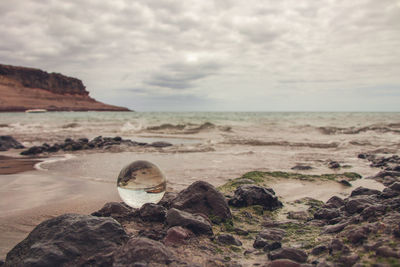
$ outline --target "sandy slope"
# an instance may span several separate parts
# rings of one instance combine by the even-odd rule
[[[46,109],[50,111],[84,111],[88,110],[103,111],[129,111],[126,108],[109,105],[99,102],[88,96],[80,95],[57,94],[38,88],[27,88],[15,82],[5,79],[3,76],[0,80],[0,111],[24,111],[28,109]]]

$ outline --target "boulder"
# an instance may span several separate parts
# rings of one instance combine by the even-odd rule
[[[270,267],[301,267],[301,264],[298,263],[287,259],[278,259],[270,262],[267,266]]]
[[[165,220],[166,212],[166,208],[160,205],[155,204],[151,203],[145,203],[139,210],[139,214],[141,218],[145,221],[149,221],[162,222]]]
[[[328,167],[331,169],[336,169],[341,167],[339,163],[335,161],[331,161],[328,163]]]
[[[168,210],[166,216],[166,220],[169,227],[176,226],[181,226],[189,229],[196,234],[202,234],[211,235],[213,234],[212,229],[211,223],[203,216],[199,214],[193,214],[173,208]]]
[[[215,187],[208,183],[204,181],[196,181],[187,188],[182,191],[178,194],[176,198],[171,201],[171,207],[174,208],[192,213],[202,213],[208,216],[212,221],[216,223],[227,220],[232,218],[230,210],[225,198]]]
[[[44,152],[44,148],[40,146],[35,146],[31,147],[27,150],[22,151],[20,154],[23,155],[34,155],[39,154],[43,152]]]
[[[220,243],[224,244],[229,245],[241,246],[242,244],[243,243],[239,240],[235,238],[231,235],[227,234],[221,234],[216,237],[216,240]]]
[[[396,182],[394,183],[389,186],[390,189],[396,191],[400,191],[400,182]]]
[[[168,209],[171,207],[172,201],[172,200],[176,198],[178,194],[174,192],[166,192],[163,197],[157,204],[163,206]]]
[[[160,242],[145,238],[131,238],[128,242],[114,253],[114,262],[113,266],[118,267],[126,267],[135,266],[134,263],[139,263],[144,264],[138,266],[148,266],[148,264],[158,264],[167,265],[174,261],[173,253],[166,247]]]
[[[264,245],[263,250],[263,251],[267,252],[281,248],[282,246],[281,242],[277,241],[269,241]]]
[[[173,245],[182,244],[186,243],[186,240],[193,236],[193,233],[189,230],[179,226],[175,226],[168,229],[166,237],[164,239],[164,243],[167,245]]]
[[[293,170],[309,170],[313,168],[311,166],[298,164],[291,168]]]
[[[264,209],[271,210],[275,210],[282,207],[283,205],[278,199],[275,195],[275,193],[272,189],[259,186],[255,185],[250,185],[246,184],[241,186],[236,189],[234,193],[234,197],[229,200],[229,204],[233,206],[240,207],[248,206],[253,205],[260,205],[264,207]]]
[[[0,136],[0,151],[6,151],[12,148],[17,149],[21,149],[25,147],[11,136]]]
[[[122,203],[116,202],[108,202],[99,210],[91,214],[91,215],[99,217],[113,217],[113,218],[118,220],[126,217],[130,215],[134,210],[126,205]]]
[[[369,235],[370,230],[368,227],[364,226],[360,226],[352,229],[348,229],[350,230],[346,231],[345,236],[346,236],[348,241],[353,244],[357,244],[361,243],[368,238],[368,233]]]
[[[298,249],[292,248],[282,248],[277,250],[276,250],[269,253],[269,255],[268,255],[271,260],[282,259],[288,259],[299,263],[303,263],[307,261],[308,255],[303,251]]]
[[[357,254],[353,253],[349,255],[342,255],[338,258],[337,262],[338,266],[343,267],[350,267],[354,265],[360,258]]]
[[[149,145],[150,146],[160,148],[172,146],[172,144],[171,143],[160,141],[156,141],[158,142],[154,142]]]
[[[364,209],[372,205],[374,201],[372,199],[362,195],[355,198],[353,198],[349,199],[345,205],[345,210],[349,213],[351,214],[358,213],[362,212]]]
[[[8,266],[75,266],[87,261],[95,256],[109,258],[109,254],[128,240],[128,236],[123,228],[118,222],[111,218],[90,216],[91,215],[65,214],[55,218],[42,222],[21,242],[14,247],[7,255],[5,265]]]
[[[376,254],[377,256],[386,257],[400,258],[400,253],[387,246],[382,246],[376,249]]]
[[[270,248],[275,247],[273,248],[278,248],[278,245],[273,242],[280,242],[283,238],[285,235],[285,231],[281,229],[277,228],[267,228],[257,234],[256,238],[253,244],[254,249],[255,248],[265,248],[267,245],[269,248],[269,250],[273,250]],[[279,247],[280,247],[280,243],[279,243]]]
[[[315,247],[311,250],[311,254],[315,256],[318,255],[319,255],[323,253],[328,250],[328,247],[325,245],[320,245]]]
[[[137,237],[145,237],[153,240],[157,240],[158,241],[163,239],[166,235],[167,234],[165,229],[157,227],[158,228],[146,228],[139,231]]]
[[[361,187],[359,187],[357,188],[351,192],[351,197],[357,196],[360,195],[379,195],[381,192],[378,190]]]
[[[342,231],[348,224],[348,222],[345,222],[343,223],[332,225],[325,226],[323,233],[326,234],[333,233],[337,233]]]
[[[314,217],[315,219],[330,220],[336,218],[340,216],[340,213],[338,209],[333,209],[335,208],[330,209],[326,208],[321,208],[315,212]]]
[[[335,196],[334,196],[330,198],[323,207],[326,208],[339,208],[345,204],[344,200],[339,197]]]

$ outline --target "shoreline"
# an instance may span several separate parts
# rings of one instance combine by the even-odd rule
[[[116,187],[113,181],[105,180],[100,177],[96,179],[80,178],[74,174],[70,175],[64,170],[57,171],[57,168],[64,167],[67,163],[72,165],[85,163],[90,174],[90,168],[97,168],[91,163],[91,159],[97,159],[102,162],[108,159],[110,163],[114,162],[111,158],[120,154],[94,151],[88,154],[76,154],[70,158],[62,158],[57,161],[42,161],[41,164],[49,164],[44,167],[45,171],[41,170],[28,171],[13,175],[1,175],[0,177],[3,199],[8,199],[8,203],[3,201],[2,212],[0,219],[0,225],[3,235],[0,239],[4,240],[0,249],[0,258],[31,231],[36,225],[42,221],[64,213],[70,213],[89,214],[101,208],[106,202],[115,201],[121,201],[117,193]],[[347,194],[356,187],[346,187],[336,182],[330,181],[313,181],[289,180],[281,178],[270,182],[269,186],[273,188],[284,203],[290,202],[307,196],[326,201],[330,196]],[[150,152],[146,154],[138,154],[137,159],[145,158],[158,163],[170,179],[169,191],[177,192],[201,177],[194,177],[181,184],[179,182],[189,170],[180,170],[168,165],[175,165],[168,154],[162,154],[155,156]],[[196,158],[201,161],[216,157],[224,161],[223,155],[213,152],[199,152],[186,157],[175,158],[176,162],[188,163]],[[214,186],[219,186],[234,178],[243,175],[246,171],[242,167],[250,165],[246,163],[233,172],[222,173],[220,169],[214,170],[225,178],[213,180]],[[375,189],[382,189],[382,185],[374,184],[372,180],[360,179],[369,182],[369,186]],[[10,189],[10,184],[19,191],[19,195],[4,193]],[[27,207],[25,202],[28,198],[37,202],[30,201]],[[209,176],[204,174],[204,179],[211,182]],[[232,156],[227,154],[225,160],[230,160]],[[311,191],[320,192],[316,195],[310,194]],[[125,152],[124,158],[128,158],[129,152]],[[181,172],[180,177],[172,178]],[[196,168],[197,164],[187,167]],[[257,169],[249,167],[247,171]],[[291,205],[286,205],[289,210]],[[48,170],[48,166],[54,166]],[[13,151],[7,154],[16,153]],[[64,177],[60,176],[64,172]],[[134,160],[132,157],[129,161]]]

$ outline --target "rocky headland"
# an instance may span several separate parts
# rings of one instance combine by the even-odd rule
[[[89,96],[89,94],[81,80],[63,75],[58,73],[49,73],[39,69],[20,67],[0,64],[0,112],[10,112],[25,111],[29,109],[45,109],[49,111],[130,111],[126,108],[110,105],[99,102]]]

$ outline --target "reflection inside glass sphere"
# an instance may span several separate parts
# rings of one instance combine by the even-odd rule
[[[117,180],[117,189],[122,200],[128,205],[134,208],[139,208],[146,203],[158,203],[162,198],[166,189],[166,178],[157,166],[147,161],[135,161],[123,168],[120,173]]]

